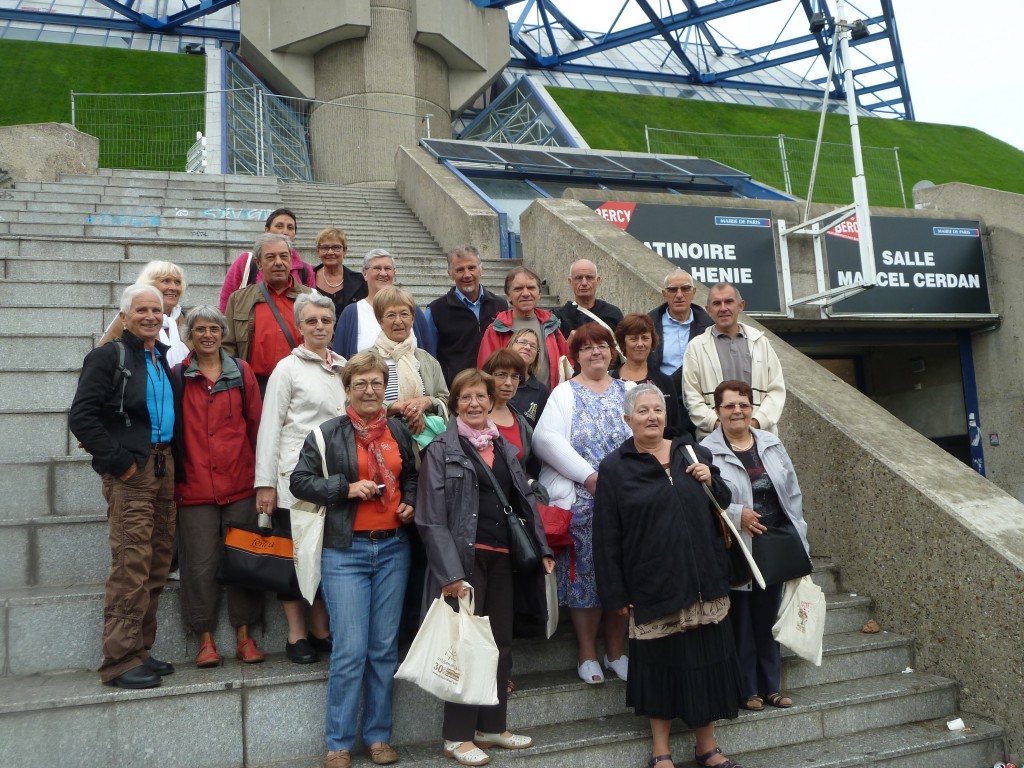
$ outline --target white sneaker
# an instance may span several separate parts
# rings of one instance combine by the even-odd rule
[[[615,660],[609,661],[608,656],[604,655],[604,663],[605,667],[613,671],[621,680],[626,681],[628,672],[628,656],[624,655]]]
[[[595,660],[592,659],[581,662],[578,666],[578,673],[581,679],[585,682],[592,685],[603,683],[605,680],[601,665]]]

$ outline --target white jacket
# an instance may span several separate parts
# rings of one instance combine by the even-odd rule
[[[695,339],[690,341],[685,351],[682,374],[684,402],[689,415],[696,428],[698,441],[711,433],[718,418],[714,408],[714,391],[724,378],[714,336],[715,329],[713,325]],[[741,323],[741,328],[748,341],[751,358],[751,385],[753,392],[753,417],[763,430],[775,433],[785,404],[786,393],[781,364],[763,331]]]
[[[268,382],[257,441],[255,487],[275,487],[277,492],[277,507],[288,509],[296,502],[289,489],[290,475],[296,464],[300,450],[306,437],[316,426],[345,412],[346,399],[342,382],[342,370],[347,361],[335,353],[331,372],[326,369],[320,357],[300,345],[277,364]]]
[[[533,451],[544,462],[538,479],[548,492],[552,504],[569,510],[576,501],[575,483],[582,484],[596,469],[576,452],[571,443],[571,434],[574,417],[575,399],[571,384],[567,381],[556,386],[549,397],[533,434]],[[627,391],[637,385],[633,382],[624,382]]]

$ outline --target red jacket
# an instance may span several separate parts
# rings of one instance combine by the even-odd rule
[[[537,308],[534,312],[541,325],[541,330],[549,364],[550,378],[549,387],[553,390],[559,383],[559,358],[564,355],[572,362],[571,356],[565,339],[559,330],[559,320],[552,312]],[[487,329],[482,337],[477,358],[477,366],[481,367],[494,351],[505,346],[513,334],[513,316],[512,309],[497,313],[493,322]]]
[[[206,504],[224,505],[255,495],[255,448],[262,410],[262,402],[255,376],[247,363],[229,356],[221,351],[223,373],[210,391],[206,378],[199,372],[192,353],[171,374],[184,383],[176,426],[182,448],[183,478],[175,484],[175,499],[179,506]]]

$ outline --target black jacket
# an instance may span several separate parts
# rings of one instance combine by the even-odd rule
[[[699,483],[684,471],[691,462],[685,444],[692,444],[687,436],[674,439],[670,455],[671,482],[655,456],[637,451],[632,437],[600,463],[593,521],[593,551],[597,585],[602,607],[611,611],[633,604],[635,621],[641,624],[690,606],[698,601],[720,598],[729,593],[726,555],[714,509]],[[713,465],[710,451],[694,445],[699,461],[711,467],[713,475],[712,490],[724,509],[731,500],[731,494]]]
[[[479,320],[457,295],[454,287],[445,294],[429,304],[430,319],[437,331],[437,358],[446,382],[450,388],[455,375],[467,368],[475,368],[482,335],[494,319],[497,313],[508,309],[507,301],[481,286],[482,295]]]
[[[653,365],[649,355],[647,363],[647,381],[655,385],[665,395],[666,407],[666,425],[664,435],[667,439],[671,439],[685,431],[688,424],[681,422],[680,413],[680,393],[672,378],[663,374],[657,366]],[[621,379],[621,366],[617,365],[610,370],[610,375],[614,378]]]
[[[355,430],[348,415],[340,415],[321,424],[327,454],[326,461],[329,478],[323,478],[320,453],[313,432],[306,437],[295,468],[290,475],[290,491],[297,498],[327,507],[323,546],[344,549],[351,547],[353,525],[359,500],[347,498],[349,484],[360,479],[358,472]],[[389,418],[387,422],[391,434],[397,442],[402,460],[402,471],[397,479],[401,493],[401,502],[415,507],[418,475],[416,468],[412,437],[407,428],[397,418]]]
[[[586,323],[593,322],[592,318],[583,313],[573,302],[569,301],[554,311],[561,323],[560,329],[564,337],[568,339],[570,333]],[[623,313],[619,308],[600,299],[595,299],[595,305],[589,311],[605,322],[614,333],[617,326],[623,319]]]
[[[679,433],[686,432],[692,436],[696,435],[696,429],[689,416],[683,395],[682,372],[681,361],[670,377],[678,398],[679,424]],[[662,320],[668,309],[668,303],[664,303],[648,313],[654,324],[659,340],[657,347],[653,349],[648,358],[648,368],[660,370],[664,353],[664,336],[662,332]],[[708,328],[714,325],[714,321],[704,309],[695,305],[690,305],[693,318],[690,328],[689,342],[694,340]]]
[[[69,428],[92,458],[92,466],[97,473],[120,477],[133,463],[140,469],[144,468],[151,452],[152,427],[146,400],[147,385],[146,352],[142,341],[125,329],[121,338],[125,350],[124,366],[128,374],[122,385],[122,376],[119,372],[119,355],[116,342],[110,342],[89,352],[85,358],[69,416]],[[175,391],[175,402],[179,401],[177,387],[166,361],[167,346],[157,340],[156,345],[160,352],[159,363]]]
[[[340,318],[342,310],[349,305],[368,296],[368,289],[366,280],[362,273],[348,268],[342,265],[343,279],[343,284],[340,291],[330,296],[335,305],[336,313],[336,320]],[[314,272],[322,270],[324,265],[322,263],[314,267]]]

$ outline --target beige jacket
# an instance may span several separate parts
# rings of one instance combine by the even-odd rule
[[[701,440],[713,431],[718,418],[714,408],[714,391],[724,378],[713,334],[716,328],[712,326],[688,344],[683,360],[682,376],[684,401],[689,415],[697,430],[697,439]],[[763,332],[741,322],[740,326],[748,341],[751,357],[751,386],[753,390],[753,418],[757,420],[762,430],[777,434],[777,425],[785,405],[786,391],[780,361]]]
[[[306,437],[316,426],[345,412],[346,398],[342,382],[342,370],[347,361],[337,354],[331,371],[327,371],[320,358],[300,345],[278,364],[269,378],[257,440],[256,457],[255,487],[272,487],[277,489],[277,507],[289,508],[296,502],[289,489],[290,475],[296,464],[300,450]]]

